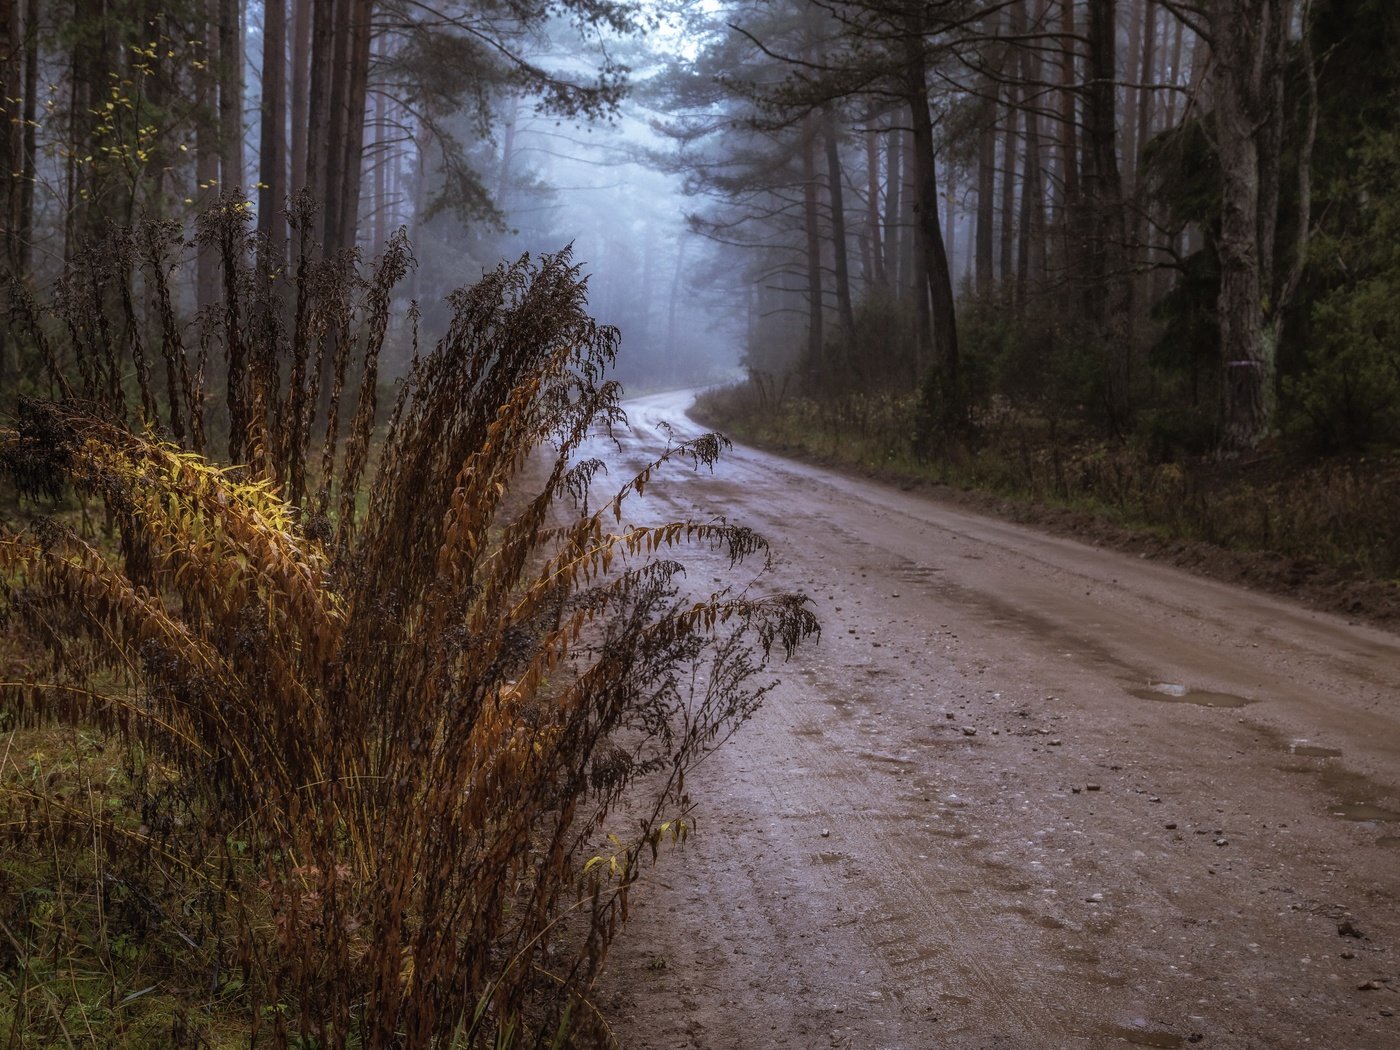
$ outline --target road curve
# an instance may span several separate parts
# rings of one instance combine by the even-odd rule
[[[1400,639],[1389,633],[1173,569],[738,446],[710,473],[674,472],[646,492],[638,518],[722,517],[756,527],[776,548],[775,566],[755,586],[812,595],[824,636],[792,662],[759,714],[691,779],[700,833],[651,875],[601,981],[597,1000],[624,1047],[1010,1047],[1400,1047]],[[701,430],[684,416],[689,394],[664,394],[627,403],[630,422],[609,454],[615,479],[664,448],[663,420],[683,436]],[[699,554],[687,559],[692,576],[726,571]]]

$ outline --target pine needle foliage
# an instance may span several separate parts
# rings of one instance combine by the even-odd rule
[[[293,266],[279,271],[249,234],[241,205],[227,200],[202,222],[198,239],[223,259],[223,302],[187,327],[176,318],[169,286],[179,233],[158,223],[113,235],[66,278],[49,312],[25,301],[56,399],[28,399],[0,438],[0,460],[17,488],[36,498],[71,492],[111,523],[111,543],[57,515],[0,527],[0,613],[28,656],[5,675],[0,710],[14,724],[69,722],[109,732],[125,743],[146,795],[142,822],[55,808],[35,786],[11,835],[61,828],[204,889],[203,965],[242,1000],[259,1045],[406,1047],[545,1044],[587,1031],[585,995],[626,910],[628,888],[664,839],[685,834],[685,772],[752,712],[766,690],[761,671],[774,650],[789,654],[818,627],[802,596],[730,590],[690,597],[675,551],[694,545],[736,563],[768,552],[760,536],[726,521],[632,524],[628,508],[668,465],[711,466],[724,445],[715,435],[673,445],[604,501],[590,494],[602,469],[588,443],[623,418],[618,385],[605,379],[619,336],[586,315],[586,283],[567,251],[502,266],[451,298],[453,322],[436,346],[414,363],[381,427],[377,374],[396,286],[413,260],[399,236],[364,277],[354,256],[315,261],[305,201],[289,216],[304,240]],[[226,430],[226,461],[209,458],[219,429]],[[632,832],[609,835],[621,813]]]

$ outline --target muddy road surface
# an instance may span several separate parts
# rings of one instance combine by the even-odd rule
[[[1400,1048],[1400,638],[1152,563],[966,512],[914,495],[736,447],[712,475],[675,472],[648,490],[639,518],[724,516],[759,529],[776,547],[776,567],[757,586],[809,592],[823,623],[823,637],[779,669],[782,683],[751,722],[690,779],[698,834],[649,873],[596,995],[623,1047],[1047,1048],[1137,1046]],[[692,435],[684,394],[631,401],[612,478],[662,449],[661,419]],[[726,572],[697,554],[687,558],[692,577]]]

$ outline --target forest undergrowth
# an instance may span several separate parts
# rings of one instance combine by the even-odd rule
[[[758,593],[761,568],[712,594],[688,593],[678,552],[689,545],[761,566],[768,547],[752,530],[725,522],[633,523],[632,501],[669,469],[708,469],[723,449],[716,435],[677,444],[603,498],[589,442],[622,419],[619,386],[606,378],[619,337],[586,314],[586,282],[566,252],[505,264],[450,299],[452,322],[434,348],[418,354],[416,316],[394,317],[394,288],[414,261],[401,236],[368,268],[352,253],[318,259],[306,200],[291,209],[298,257],[284,268],[249,230],[247,208],[230,198],[203,218],[193,246],[165,222],[112,231],[79,259],[48,299],[14,289],[35,378],[0,433],[6,507],[0,520],[0,814],[0,1042],[7,1046],[552,1047],[608,1040],[588,995],[642,868],[690,830],[686,771],[749,716],[769,687],[768,658],[792,651],[819,628],[802,595]],[[186,322],[175,283],[198,251],[218,256],[222,298]],[[381,405],[381,358],[395,339],[412,363],[390,406]]]
[[[892,482],[944,485],[995,511],[1141,551],[1153,551],[1214,574],[1309,598],[1315,604],[1384,621],[1400,618],[1400,535],[1394,527],[1394,508],[1400,505],[1400,458],[1392,450],[1333,457],[1310,456],[1278,444],[1240,458],[1162,454],[1149,438],[1110,439],[1088,427],[1059,423],[1023,409],[987,413],[967,440],[930,451],[918,448],[919,398],[913,395],[851,393],[834,397],[801,396],[760,378],[701,394],[693,413],[701,422],[763,447],[860,470]]]

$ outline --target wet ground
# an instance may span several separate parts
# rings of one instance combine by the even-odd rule
[[[648,491],[639,518],[726,516],[764,532],[778,553],[760,588],[809,592],[825,627],[822,639],[780,670],[783,681],[751,723],[689,779],[699,833],[648,876],[596,995],[623,1047],[1400,1047],[1400,637],[1149,561],[1031,530],[912,494],[737,447],[712,475],[676,473]],[[612,479],[661,449],[660,419],[692,433],[682,394],[633,401]],[[726,570],[688,556],[694,579]]]

